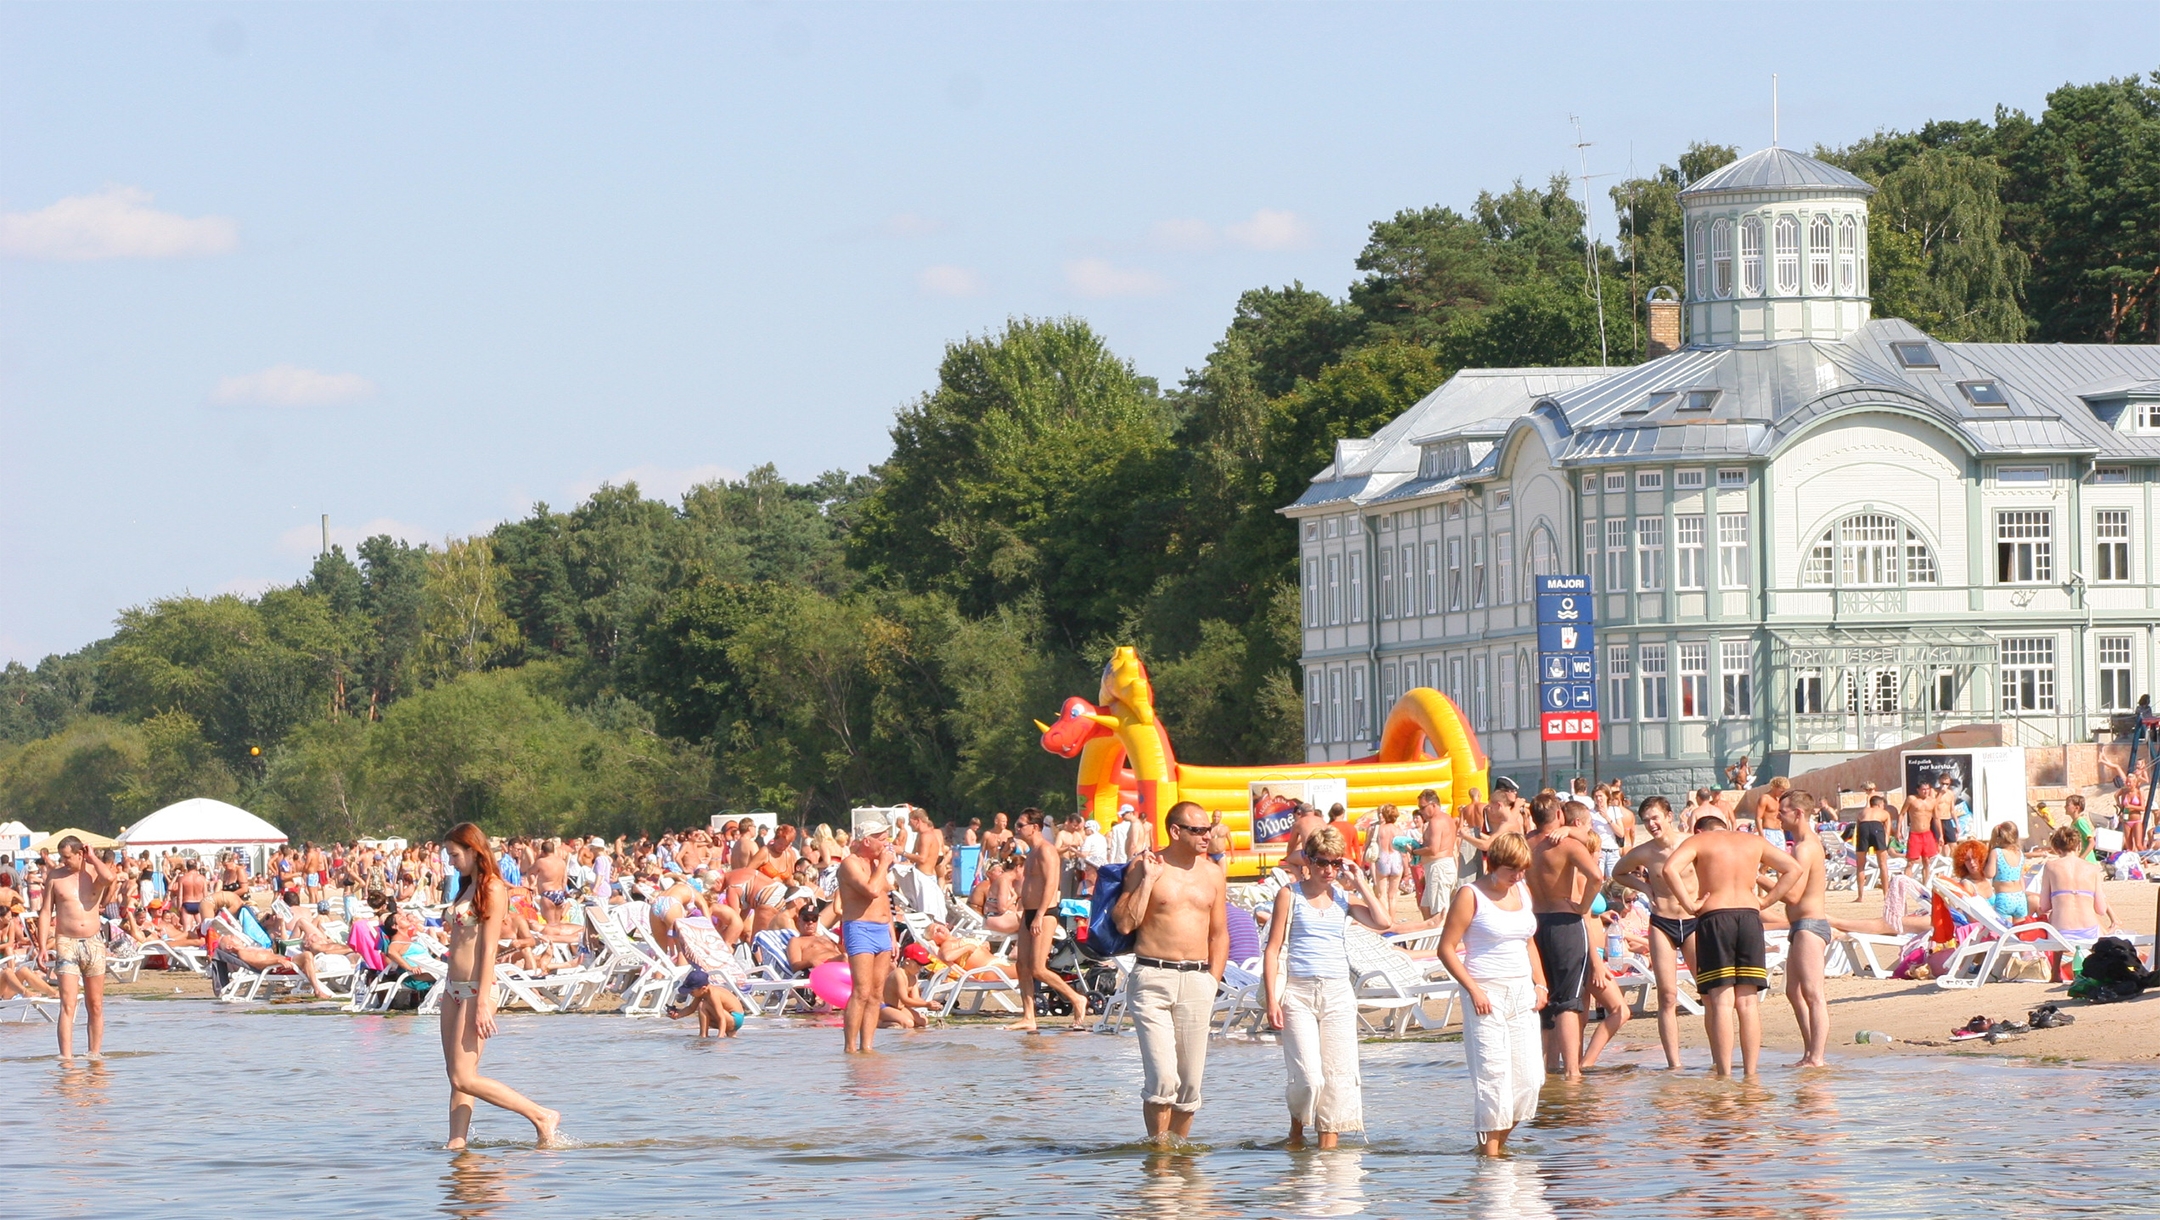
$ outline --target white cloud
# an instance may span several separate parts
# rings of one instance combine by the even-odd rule
[[[329,531],[329,542],[334,545],[342,545],[349,559],[353,557],[360,542],[370,537],[387,535],[411,544],[440,542],[439,532],[388,518],[377,518],[357,526],[344,526],[333,522]],[[279,536],[278,549],[283,555],[312,556],[320,552],[322,544],[322,531],[320,522],[290,528]]]
[[[0,214],[0,254],[25,258],[72,261],[124,258],[168,258],[228,253],[237,246],[237,225],[230,217],[210,216],[190,218],[149,208],[153,195],[137,187],[110,187],[100,193],[64,198],[38,211]]]
[[[917,276],[918,289],[928,295],[947,297],[965,297],[982,295],[986,290],[986,285],[981,276],[972,270],[952,265],[940,264],[924,268]]]
[[[1079,295],[1093,298],[1151,296],[1164,294],[1173,287],[1168,281],[1154,272],[1137,268],[1119,268],[1100,258],[1087,258],[1067,262],[1064,267],[1068,284]]]
[[[1232,242],[1252,249],[1273,251],[1299,248],[1309,243],[1311,237],[1310,224],[1295,213],[1281,210],[1260,209],[1249,220],[1225,226],[1225,235]]]
[[[1214,248],[1217,240],[1215,230],[1207,222],[1193,219],[1170,219],[1157,222],[1150,228],[1150,243],[1161,249],[1178,252],[1205,252]]]
[[[635,481],[643,498],[674,502],[694,487],[715,481],[739,479],[741,472],[716,464],[704,464],[687,467],[664,467],[648,463],[620,471],[604,479],[583,480],[571,486],[573,500],[582,501],[604,484],[620,487]]]
[[[888,237],[910,239],[928,237],[942,230],[944,226],[942,222],[934,218],[911,212],[900,212],[889,217],[879,225],[879,232]]]
[[[363,399],[375,393],[376,385],[364,376],[351,373],[327,373],[287,364],[280,364],[255,373],[221,378],[211,393],[209,401],[221,405],[249,405],[291,407],[326,405]]]

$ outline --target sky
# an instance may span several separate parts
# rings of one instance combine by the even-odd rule
[[[67,5],[0,6],[0,659],[30,663],[108,635],[119,610],[178,593],[250,593],[304,577],[322,533],[347,546],[374,532],[439,543],[627,479],[661,497],[768,462],[796,480],[881,461],[894,413],[933,386],[943,346],[1022,316],[1079,315],[1166,386],[1203,361],[1243,289],[1294,282],[1340,294],[1370,223],[1407,207],[1471,204],[1479,191],[1578,171],[1578,117],[1595,194],[1706,139],[1752,150],[1771,141],[1771,74],[1780,76],[1780,143],[1799,149],[2011,106],[2038,115],[2048,90],[2160,67],[2160,5],[1029,5]]]

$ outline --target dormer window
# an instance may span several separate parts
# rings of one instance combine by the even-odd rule
[[[1939,361],[1930,344],[1923,342],[1908,341],[1890,343],[1891,351],[1902,367],[1910,369],[1936,369],[1940,367]]]
[[[2010,405],[2006,394],[1997,382],[1991,379],[1962,381],[1958,384],[1965,397],[1974,407],[2005,408]]]
[[[2160,399],[2133,402],[2131,417],[2136,427],[2149,430],[2160,430]]]

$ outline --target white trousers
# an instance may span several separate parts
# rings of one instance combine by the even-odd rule
[[[1545,1077],[1544,1054],[1532,983],[1528,976],[1517,979],[1477,980],[1493,1006],[1490,1014],[1480,1015],[1466,996],[1463,1004],[1464,1044],[1473,1085],[1474,1129],[1481,1140],[1493,1132],[1507,1130],[1534,1117]]]
[[[1181,971],[1137,964],[1128,977],[1128,1009],[1134,1024],[1143,1066],[1143,1101],[1148,1104],[1166,1104],[1179,1111],[1190,1112],[1199,1110],[1213,1004],[1217,993],[1217,979],[1207,970]]]
[[[1441,913],[1446,910],[1459,883],[1459,872],[1457,859],[1451,857],[1429,861],[1426,867],[1425,882],[1421,905],[1423,912],[1429,916]]]
[[[1288,1071],[1286,1099],[1291,1116],[1305,1126],[1321,1132],[1363,1131],[1356,1000],[1349,979],[1285,976],[1280,983],[1284,1025],[1280,1038]]]

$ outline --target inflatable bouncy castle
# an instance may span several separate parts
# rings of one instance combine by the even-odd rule
[[[1352,760],[1255,766],[1206,766],[1178,762],[1167,729],[1156,716],[1148,673],[1133,647],[1119,647],[1105,666],[1097,699],[1068,698],[1053,725],[1037,722],[1045,750],[1079,762],[1077,790],[1081,808],[1107,829],[1115,823],[1120,805],[1132,805],[1154,829],[1157,845],[1164,843],[1163,816],[1177,801],[1192,800],[1222,819],[1232,835],[1227,865],[1232,878],[1260,876],[1288,849],[1288,816],[1272,817],[1264,799],[1255,825],[1256,794],[1271,786],[1305,785],[1313,781],[1341,781],[1353,823],[1383,804],[1395,804],[1407,819],[1421,790],[1434,788],[1444,806],[1459,806],[1473,789],[1488,795],[1488,764],[1473,733],[1452,702],[1435,689],[1416,688],[1403,695],[1388,714],[1376,754]]]

